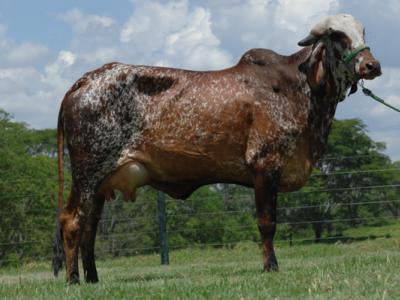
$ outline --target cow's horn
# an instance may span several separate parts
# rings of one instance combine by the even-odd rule
[[[311,33],[307,36],[307,37],[298,42],[298,45],[301,46],[309,46],[315,43],[316,41],[317,43],[318,37]]]

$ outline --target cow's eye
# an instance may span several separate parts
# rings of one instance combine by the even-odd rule
[[[346,38],[346,34],[344,32],[340,31],[333,31],[331,35],[331,38],[335,40],[340,40],[344,38]]]

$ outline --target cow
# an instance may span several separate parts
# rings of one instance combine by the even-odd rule
[[[306,183],[314,165],[324,152],[337,104],[345,98],[348,90],[353,94],[357,89],[357,82],[362,79],[372,79],[381,75],[381,67],[364,42],[364,26],[351,15],[341,14],[328,17],[313,27],[309,35],[297,44],[304,47],[290,56],[283,56],[266,49],[252,49],[246,52],[235,66],[223,70],[203,72],[161,67],[139,66],[117,63],[110,63],[83,75],[66,93],[59,112],[57,137],[59,174],[58,217],[54,251],[53,266],[56,276],[65,259],[67,282],[79,283],[78,254],[80,249],[85,280],[92,283],[98,281],[94,252],[96,230],[105,201],[115,198],[114,190],[120,190],[126,200],[135,200],[136,189],[147,184],[175,198],[185,199],[200,186],[216,183],[231,183],[254,188],[257,222],[262,241],[263,265],[266,271],[278,270],[273,241],[276,228],[277,193],[296,191]],[[63,207],[63,164],[64,138],[70,155],[72,178],[71,190],[65,207]]]

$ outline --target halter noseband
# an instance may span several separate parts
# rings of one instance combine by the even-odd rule
[[[345,64],[349,64],[360,52],[366,49],[370,50],[370,47],[364,44],[362,44],[348,53],[348,54],[344,56],[343,61]]]

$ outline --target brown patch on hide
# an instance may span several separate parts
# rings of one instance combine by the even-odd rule
[[[265,66],[266,64],[266,62],[264,60],[260,59],[255,59],[257,60],[253,60],[252,63],[260,66]]]
[[[116,78],[117,82],[125,82],[127,77],[127,74],[125,73],[120,73]]]
[[[134,81],[136,82],[138,91],[141,93],[151,96],[162,93],[172,87],[176,81],[176,80],[170,77],[165,76],[161,77],[155,76],[137,76],[136,80]]]

